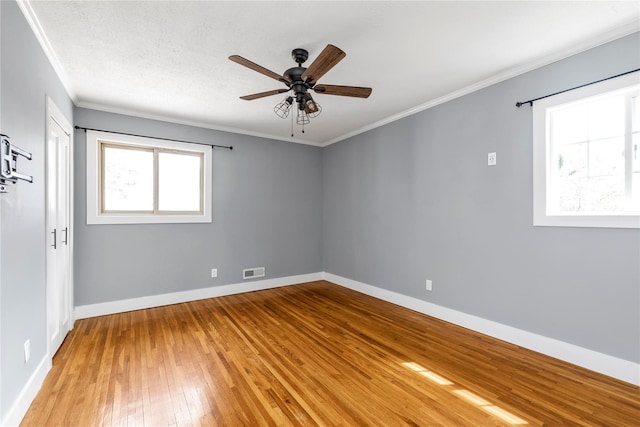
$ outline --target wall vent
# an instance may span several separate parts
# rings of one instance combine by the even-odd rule
[[[263,277],[265,276],[265,267],[255,267],[257,268],[253,268],[243,269],[242,274],[243,272],[243,279],[250,279],[254,278]]]

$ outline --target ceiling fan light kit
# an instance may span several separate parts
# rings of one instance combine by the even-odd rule
[[[296,120],[296,124],[303,126],[309,124],[310,120],[308,114],[303,110],[298,110],[298,114]]]
[[[293,97],[289,96],[287,96],[284,100],[279,103],[274,107],[274,111],[278,117],[279,117],[283,119],[287,118],[293,103]]]
[[[309,92],[311,90],[321,94],[363,98],[368,98],[372,91],[372,88],[364,87],[317,84],[318,80],[346,56],[345,52],[330,43],[311,64],[307,69],[301,65],[308,59],[308,51],[299,47],[292,51],[292,58],[298,65],[288,69],[280,75],[240,56],[236,55],[229,56],[230,60],[278,81],[284,84],[288,89],[278,89],[239,97],[244,100],[252,100],[283,93],[290,92],[288,96],[274,107],[274,111],[277,116],[283,119],[287,118],[294,102],[297,104],[297,111],[296,124],[303,126],[302,130],[304,134],[304,125],[310,124],[310,119],[319,116],[322,111],[322,107],[313,98]]]

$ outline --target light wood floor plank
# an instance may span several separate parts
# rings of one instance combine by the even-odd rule
[[[23,426],[431,426],[566,425],[631,426],[640,424],[640,388],[376,299],[323,281],[275,289],[217,298],[78,321],[56,355],[51,372],[22,422]]]

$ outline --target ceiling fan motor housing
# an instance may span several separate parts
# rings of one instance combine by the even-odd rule
[[[305,62],[308,58],[308,51],[304,49],[300,48],[297,48],[292,51],[292,57],[296,63],[301,64]]]
[[[296,102],[298,103],[300,110],[304,109],[305,96],[308,90],[311,86],[302,80],[302,76],[307,69],[304,67],[294,67],[289,69],[284,72],[284,77],[289,79],[290,83],[289,87],[295,95]],[[298,49],[292,51],[295,53]]]

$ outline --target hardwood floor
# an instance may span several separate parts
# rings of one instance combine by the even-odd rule
[[[53,367],[24,419],[22,426],[87,426],[110,425],[137,426],[278,426],[299,425],[356,426],[404,426],[560,425],[636,426],[640,424],[640,388],[503,342],[323,281],[88,319],[78,321],[53,360]]]

